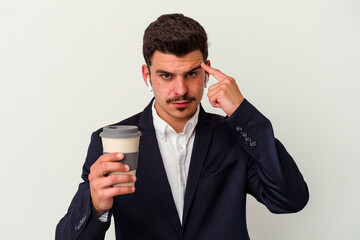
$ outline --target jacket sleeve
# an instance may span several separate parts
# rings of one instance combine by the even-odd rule
[[[85,239],[89,240],[92,239],[104,239],[106,232],[110,225],[110,220],[106,222],[100,221],[94,212],[90,193],[88,177],[91,165],[102,155],[102,147],[101,140],[99,136],[99,132],[94,132],[91,138],[91,142],[89,147],[87,157],[83,169],[82,176],[83,182],[79,184],[79,187],[71,203],[67,213],[59,222],[56,228],[56,240]],[[111,211],[110,211],[108,219],[112,219],[111,218]]]
[[[247,180],[248,192],[267,207],[272,213],[290,213],[299,211],[304,208],[307,203],[309,198],[309,194],[307,186],[296,164],[279,140],[274,137],[272,126],[269,120],[264,116],[252,105],[245,99],[234,113],[226,120],[231,131],[239,143],[249,155],[248,162]]]

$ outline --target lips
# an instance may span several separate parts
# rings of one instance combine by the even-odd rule
[[[184,108],[190,105],[192,101],[178,101],[170,103],[172,104],[177,108]]]

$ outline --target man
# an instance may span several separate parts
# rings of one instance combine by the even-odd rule
[[[121,153],[104,154],[99,134],[101,129],[93,133],[82,175],[83,180],[64,218],[59,222],[56,232],[56,239],[103,239],[113,215],[117,239],[188,239],[193,240],[208,239],[249,239],[246,226],[245,210],[246,194],[252,195],[274,213],[288,213],[300,211],[308,201],[308,189],[294,161],[279,141],[274,138],[271,123],[243,97],[234,79],[211,67],[207,57],[207,35],[201,25],[192,19],[179,14],[162,15],[147,28],[144,35],[143,52],[146,64],[142,66],[142,73],[145,83],[151,87],[155,97],[142,112],[116,124],[125,125],[137,125],[142,133],[139,149],[139,160],[136,177],[125,175],[106,175],[113,171],[129,172],[129,167],[120,162],[125,156]],[[212,106],[223,109],[227,116],[223,117],[205,112],[200,104],[209,74],[215,77],[219,82],[209,87],[207,96]],[[135,187],[110,187],[116,183],[136,182]]]

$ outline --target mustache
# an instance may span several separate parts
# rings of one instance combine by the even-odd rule
[[[167,99],[166,102],[166,103],[170,104],[169,103],[180,101],[195,101],[196,99],[195,97],[191,97],[187,95],[183,95],[185,96],[175,96],[175,97],[171,99]]]

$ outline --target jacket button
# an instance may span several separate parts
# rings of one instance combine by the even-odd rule
[[[256,141],[250,141],[250,145],[251,147],[255,147],[256,145]]]
[[[251,138],[246,136],[245,139],[246,142],[250,142],[251,140]]]
[[[246,132],[242,132],[241,134],[244,138],[245,136],[246,138],[247,134]]]
[[[236,130],[237,132],[241,132],[242,131],[242,127],[238,126],[236,126]]]

